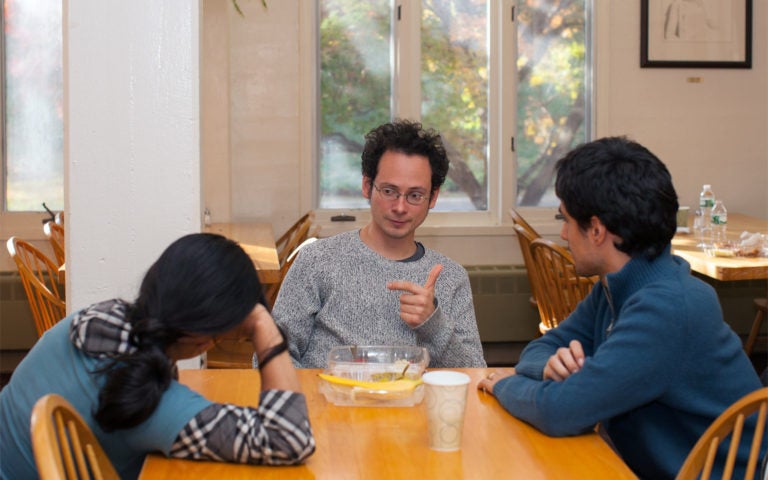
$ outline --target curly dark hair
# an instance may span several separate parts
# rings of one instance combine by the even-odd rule
[[[588,229],[592,216],[598,217],[608,230],[622,239],[616,248],[632,256],[643,256],[652,260],[666,249],[676,231],[676,215],[678,208],[678,198],[668,169],[656,156],[643,146],[624,137],[606,137],[577,147],[557,162],[555,167],[557,174],[555,190],[567,211],[577,222],[582,230]]]
[[[365,137],[366,141],[362,153],[362,173],[373,182],[378,172],[378,164],[383,154],[387,151],[399,152],[408,155],[420,155],[428,158],[432,172],[431,181],[431,191],[433,192],[441,187],[445,180],[449,167],[449,162],[446,151],[439,133],[432,129],[424,129],[421,123],[399,119],[389,123],[382,124],[370,131]]]

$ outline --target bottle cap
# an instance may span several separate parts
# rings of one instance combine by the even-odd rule
[[[703,187],[703,189],[707,189],[711,188],[711,185],[709,184],[704,184]]]

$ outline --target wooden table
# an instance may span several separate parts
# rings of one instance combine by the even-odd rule
[[[237,241],[251,258],[257,270],[261,283],[278,283],[280,279],[280,268],[272,225],[268,223],[258,222],[232,222],[230,223],[214,223],[205,228],[205,232],[217,233]]]
[[[718,280],[724,281],[743,280],[768,279],[768,257],[737,257],[727,258],[710,256],[697,246],[698,240],[694,233],[687,234],[681,233],[674,236],[672,243],[673,253],[683,258],[690,263],[692,270]],[[768,234],[768,220],[741,214],[728,214],[727,235],[729,240],[738,240],[740,234],[744,231]]]
[[[636,478],[612,449],[595,433],[563,438],[549,437],[508,414],[491,395],[476,389],[477,381],[488,373],[488,369],[460,369],[471,376],[461,451],[455,452],[439,452],[428,449],[426,417],[423,403],[413,407],[343,407],[328,403],[317,387],[317,369],[298,370],[303,390],[307,397],[310,419],[317,443],[316,452],[300,467],[271,467],[168,459],[156,453],[148,456],[140,476],[144,480],[191,478],[196,480],[253,478],[268,479],[457,479],[553,479],[566,478],[613,479]],[[180,374],[181,381],[215,401],[256,406],[259,390],[259,374],[257,370],[182,370]]]
[[[280,268],[272,225],[265,222],[233,222],[231,223],[214,223],[204,229],[205,232],[217,233],[237,241],[251,258],[258,272],[260,281],[264,283],[278,283],[280,279]],[[64,283],[66,274],[66,268],[65,264],[60,267],[58,272],[60,282]]]

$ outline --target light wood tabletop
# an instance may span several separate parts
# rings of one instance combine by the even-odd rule
[[[318,390],[318,369],[299,369],[298,373],[308,404],[310,419],[317,445],[316,451],[303,465],[289,467],[257,466],[169,459],[157,454],[147,456],[140,478],[144,480],[191,478],[196,480],[253,478],[272,479],[437,479],[450,478],[493,479],[498,478],[527,480],[565,478],[614,479],[636,478],[615,452],[595,433],[563,438],[549,437],[508,414],[492,395],[476,390],[476,383],[491,370],[485,369],[458,369],[471,376],[461,450],[456,452],[438,452],[429,449],[424,402],[412,407],[359,407],[337,406],[328,402]],[[257,370],[184,370],[180,372],[180,381],[214,401],[256,406],[258,400],[260,376]]]
[[[690,263],[692,270],[715,279],[723,281],[768,279],[768,257],[722,257],[710,256],[697,246],[698,240],[692,229],[690,233],[679,233],[672,239],[672,249],[674,254],[680,256]],[[737,213],[728,213],[727,236],[729,240],[737,241],[742,232],[759,233],[768,235],[768,220]],[[689,219],[689,225],[693,219]]]
[[[276,283],[280,282],[280,268],[272,225],[266,222],[231,222],[229,223],[214,223],[209,226],[205,227],[205,232],[217,233],[236,241],[240,244],[253,261],[259,275],[260,280],[263,284]]]

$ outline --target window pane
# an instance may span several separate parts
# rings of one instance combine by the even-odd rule
[[[516,145],[518,160],[518,206],[554,206],[558,203],[553,190],[554,174],[553,169],[555,162],[574,146],[587,140],[589,133],[588,113],[590,104],[587,78],[589,73],[587,61],[588,43],[585,0],[537,2],[524,1],[518,2],[518,93],[517,97],[518,129]]]
[[[440,131],[447,148],[451,162],[449,177],[441,190],[435,210],[466,211],[487,209],[488,132],[488,16],[486,0],[423,0],[421,39],[421,110],[423,123]]]
[[[4,57],[3,71],[5,79],[4,117],[5,163],[5,206],[8,211],[43,211],[42,202],[55,211],[63,209],[63,192],[62,47],[61,0],[4,0]]]
[[[361,195],[361,173],[360,158],[364,135],[372,128],[391,119],[391,0],[320,0],[320,119],[319,208],[351,208],[367,206],[367,202]]]

